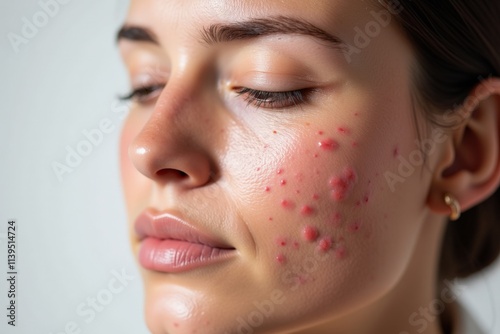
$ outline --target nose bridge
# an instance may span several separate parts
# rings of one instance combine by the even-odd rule
[[[188,186],[200,186],[208,182],[213,174],[213,165],[211,161],[205,134],[208,130],[208,124],[209,118],[204,114],[209,103],[204,100],[202,90],[203,85],[202,80],[197,80],[194,71],[179,73],[172,76],[160,95],[149,119],[133,142],[129,149],[129,153],[136,168],[147,177],[158,182],[176,181]],[[201,120],[206,120],[203,125]]]

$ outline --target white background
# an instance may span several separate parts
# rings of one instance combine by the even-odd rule
[[[115,106],[117,95],[127,91],[128,83],[113,39],[125,14],[127,0],[74,0],[60,6],[58,13],[48,19],[48,23],[15,52],[7,37],[10,32],[21,35],[24,17],[31,21],[42,9],[37,1],[16,1],[0,0],[0,288],[0,333],[47,334],[65,333],[67,323],[74,322],[83,333],[148,333],[143,321],[142,284],[129,248],[125,226],[126,220],[119,179],[118,158],[118,138],[124,111]],[[500,333],[500,264],[467,282],[461,298],[488,333]],[[14,329],[6,324],[7,287],[6,282],[6,222],[13,217],[18,222],[18,326]],[[85,138],[81,131],[96,129],[103,119],[110,119],[113,129],[71,173],[65,174],[59,181],[52,167],[54,161],[64,163],[68,146],[74,149]],[[111,295],[112,299],[91,321],[77,312],[78,307],[86,304],[89,298],[110,296],[106,291],[115,271],[124,271],[133,278],[122,291]]]

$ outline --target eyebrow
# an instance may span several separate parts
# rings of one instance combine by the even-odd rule
[[[278,34],[295,34],[309,36],[313,37],[319,40],[324,41],[336,48],[343,48],[347,45],[339,38],[331,34],[307,21],[295,18],[282,16],[252,19],[248,21],[224,24],[213,24],[203,29],[202,34],[202,38],[203,42],[209,45],[219,43],[223,43],[260,37]]]
[[[240,40],[250,39],[272,35],[281,34],[295,34],[309,36],[325,42],[335,48],[342,49],[346,49],[346,44],[338,37],[325,31],[309,22],[300,19],[282,16],[267,18],[257,18],[242,22],[213,24],[202,29],[201,34],[201,42],[207,45],[230,42]],[[152,43],[156,45],[160,44],[155,34],[148,29],[143,27],[125,24],[118,32],[116,38],[117,42],[124,40]]]

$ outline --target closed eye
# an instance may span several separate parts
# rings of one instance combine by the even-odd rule
[[[262,91],[244,87],[234,89],[238,96],[243,96],[248,105],[252,105],[258,108],[262,107],[270,109],[283,109],[298,106],[306,102],[307,94],[312,90],[306,89],[278,92]]]

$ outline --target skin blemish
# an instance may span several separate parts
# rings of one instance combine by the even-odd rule
[[[302,235],[305,240],[311,242],[313,242],[317,240],[319,234],[318,230],[314,227],[308,225],[303,228]]]
[[[282,199],[284,200],[281,200],[280,204],[282,208],[287,209],[293,209],[295,205],[294,204],[292,201],[286,199]]]
[[[296,190],[295,192],[296,194],[300,194],[300,190]]]
[[[354,148],[357,148],[359,146],[358,142],[354,142],[356,141],[352,142],[351,146]]]
[[[312,199],[315,200],[319,200],[320,196],[317,194],[313,194]]]
[[[268,219],[269,221],[273,221],[273,217],[269,217]]]
[[[326,151],[332,151],[336,150],[339,146],[339,144],[334,140],[330,138],[328,139],[326,139],[319,142],[318,145],[320,148]]]
[[[292,245],[293,248],[295,249],[299,249],[300,247],[300,246],[299,242],[295,241],[294,241]]]
[[[347,231],[351,233],[355,233],[359,231],[361,227],[361,224],[358,222],[354,222],[350,224],[349,224],[347,228]]]
[[[274,129],[273,134],[277,134],[277,131],[275,130]]]
[[[318,158],[319,157],[319,153],[318,155],[317,153],[313,155],[314,158]]]
[[[347,135],[350,133],[349,129],[345,127],[339,127],[337,130],[339,133]]]
[[[271,190],[272,189],[268,186],[267,185],[264,189],[264,191],[269,193]]]
[[[275,259],[278,264],[282,264],[281,265],[286,263],[286,257],[281,253],[277,255]]]
[[[337,259],[344,259],[346,256],[347,251],[344,245],[339,245],[335,250],[335,255]]]
[[[321,130],[316,133],[321,136],[324,134],[324,133],[325,132]]]
[[[284,170],[282,169],[278,169],[277,172],[278,175],[280,175],[284,173]]]
[[[286,239],[282,237],[278,237],[276,240],[276,244],[281,247],[285,247],[287,245],[287,241]]]
[[[331,237],[324,237],[319,240],[318,247],[321,251],[326,252],[331,249],[333,242]]]
[[[313,214],[314,213],[314,209],[310,206],[306,205],[304,205],[301,209],[300,211],[301,215],[305,216],[309,216]]]
[[[288,182],[284,179],[282,179],[281,181],[280,179],[280,184],[281,186],[285,186],[287,183]]]
[[[398,146],[396,145],[394,148],[392,153],[394,158],[396,158],[400,155],[400,151]]]
[[[337,212],[332,215],[331,222],[334,228],[340,228],[342,224],[342,219],[341,214]]]
[[[363,202],[364,204],[368,204],[370,199],[369,195],[367,194],[365,194],[363,198]]]

